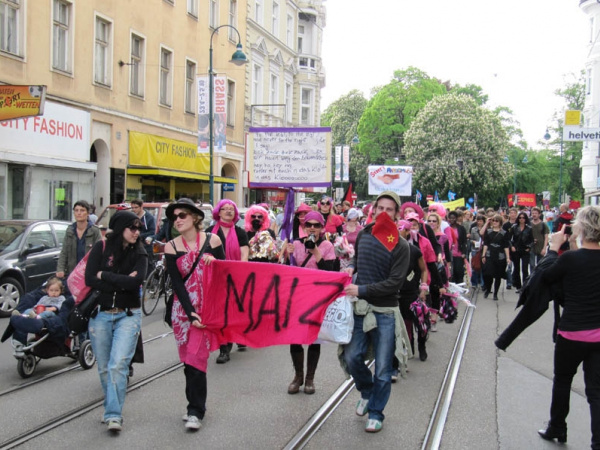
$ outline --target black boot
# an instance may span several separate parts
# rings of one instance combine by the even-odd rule
[[[304,382],[304,351],[302,347],[300,350],[301,351],[291,352],[291,356],[295,372],[295,376],[293,380],[288,387],[288,394],[295,394],[299,392],[300,386],[302,386]]]
[[[560,443],[567,443],[567,428],[556,428],[549,424],[546,430],[538,430],[538,434],[545,440],[551,440],[556,439]]]
[[[426,350],[425,339],[420,337],[418,339],[418,345],[419,357],[421,361],[426,361],[426,360],[428,356]]]
[[[231,348],[227,345],[221,345],[220,348],[220,353],[216,360],[217,364],[222,364],[226,363],[230,360],[230,356],[229,356]]]
[[[304,389],[305,394],[315,394],[314,378],[320,355],[320,344],[311,344],[308,349],[307,356],[307,370]]]

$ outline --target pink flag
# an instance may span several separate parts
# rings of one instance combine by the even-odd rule
[[[290,344],[310,344],[316,340],[328,305],[343,293],[343,288],[352,281],[347,273],[322,271],[267,263],[228,261],[217,261],[204,268],[203,283],[205,288],[203,309],[200,315],[209,332],[214,333],[220,342],[232,342],[257,347]]]

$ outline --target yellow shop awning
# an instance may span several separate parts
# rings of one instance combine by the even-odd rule
[[[191,180],[189,179],[196,180],[209,181],[209,174],[200,173],[196,174],[187,172],[182,172],[175,170],[156,168],[128,168],[126,172],[130,175],[134,175],[149,176],[147,175],[170,177]],[[231,178],[219,176],[214,176],[214,182],[219,183],[228,183],[237,184],[238,180]]]

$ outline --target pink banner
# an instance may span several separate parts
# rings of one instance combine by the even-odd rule
[[[232,342],[257,347],[291,344],[310,344],[316,340],[328,305],[343,293],[343,289],[351,280],[350,276],[344,273],[323,271],[266,263],[227,261],[215,261],[204,270],[205,301],[201,317],[208,330],[216,334],[221,342]]]

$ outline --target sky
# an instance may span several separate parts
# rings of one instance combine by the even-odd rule
[[[557,112],[561,117],[566,105],[554,92],[566,86],[585,66],[590,38],[589,18],[579,7],[579,0],[370,0],[326,0],[325,4],[327,13],[323,40],[322,55],[326,76],[326,87],[321,91],[322,109],[355,88],[369,98],[372,87],[388,84],[395,72],[413,66],[426,72],[429,76],[456,84],[477,84],[489,98],[487,107],[505,106],[513,110],[513,116],[520,124],[530,148],[540,148],[547,127],[555,124],[553,117]]]

